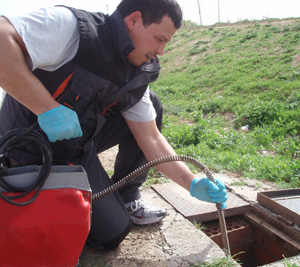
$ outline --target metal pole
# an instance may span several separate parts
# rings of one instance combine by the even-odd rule
[[[220,24],[220,0],[218,0],[218,21]]]
[[[201,14],[200,1],[201,0],[197,0],[199,13],[200,20],[200,24],[202,27],[202,21]]]

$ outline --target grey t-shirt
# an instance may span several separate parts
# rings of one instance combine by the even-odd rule
[[[53,71],[57,69],[74,58],[79,46],[79,33],[75,15],[68,9],[63,7],[50,7],[41,9],[19,16],[14,16],[12,15],[6,16],[18,32],[25,44],[30,56],[27,60],[29,67],[33,70],[39,68],[48,71]],[[143,97],[136,105],[124,112],[122,114],[124,118],[133,121],[142,122],[153,121],[156,117],[156,113],[151,101],[148,88]]]

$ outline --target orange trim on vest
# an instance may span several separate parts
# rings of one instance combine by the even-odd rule
[[[115,102],[111,104],[104,109],[102,113],[102,115],[105,115],[108,109],[111,107],[116,105],[118,101],[115,101]]]
[[[72,72],[60,85],[54,93],[52,97],[53,99],[57,100],[56,98],[60,96],[62,94],[66,87],[73,74]]]
[[[64,102],[63,104],[73,110],[75,108],[69,104],[70,103]]]

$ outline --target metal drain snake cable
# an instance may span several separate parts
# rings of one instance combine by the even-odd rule
[[[217,184],[212,174],[208,168],[204,164],[193,158],[188,156],[180,155],[171,155],[156,159],[145,164],[126,176],[122,179],[116,183],[100,192],[92,195],[92,201],[98,200],[118,190],[126,184],[132,181],[146,171],[157,165],[169,162],[178,161],[182,161],[190,163],[194,165],[204,172],[207,176],[213,183]],[[225,219],[224,212],[221,208],[221,203],[216,203],[217,212],[218,214],[223,244],[223,249],[227,257],[231,255],[228,236]]]

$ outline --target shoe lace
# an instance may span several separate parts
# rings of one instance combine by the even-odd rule
[[[148,202],[141,198],[141,199],[135,201],[131,203],[131,208],[134,212],[140,210],[143,212],[144,216],[146,216],[150,215],[155,214],[156,210],[151,208]]]

